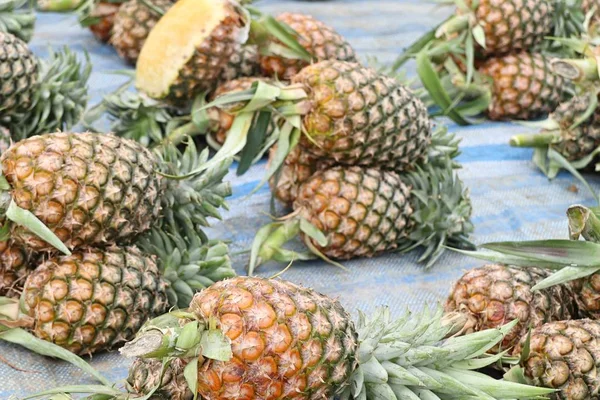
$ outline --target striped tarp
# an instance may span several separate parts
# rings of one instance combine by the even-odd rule
[[[471,191],[474,206],[475,242],[515,239],[566,238],[567,228],[564,213],[569,205],[575,203],[593,204],[593,198],[567,173],[550,182],[530,162],[531,150],[511,149],[507,144],[509,136],[527,130],[515,124],[488,123],[464,128],[450,124],[450,129],[463,139],[460,160],[464,166],[459,174]],[[418,251],[404,256],[395,254],[345,263],[349,273],[320,262],[297,263],[285,274],[285,278],[339,298],[349,310],[373,311],[379,305],[389,305],[395,315],[407,308],[415,310],[443,300],[452,282],[466,269],[478,266],[481,262],[447,252],[433,269],[426,271],[416,263]],[[417,0],[376,1],[372,0],[344,0],[317,2],[267,0],[257,2],[258,7],[267,12],[298,11],[309,13],[332,25],[348,38],[362,57],[376,55],[381,61],[390,62],[401,49],[445,16],[448,12]],[[93,104],[103,95],[113,90],[125,79],[106,72],[126,67],[110,47],[98,44],[88,31],[80,29],[75,18],[56,14],[40,15],[32,47],[38,55],[45,55],[48,43],[55,47],[67,45],[81,55],[85,49],[90,53],[94,66],[91,82]],[[23,395],[60,385],[90,382],[78,371],[62,362],[45,359],[11,345],[0,343],[0,399],[6,399],[11,395]],[[248,249],[258,228],[269,221],[269,193],[265,187],[252,197],[246,197],[261,178],[265,168],[264,163],[256,166],[244,177],[238,178],[232,173],[229,177],[234,185],[234,194],[229,202],[231,210],[225,213],[224,222],[215,222],[211,236],[231,240],[233,253]],[[119,385],[126,375],[129,362],[115,353],[95,355],[91,363]],[[258,270],[260,275],[271,276],[283,267],[272,263]],[[239,273],[243,273],[247,255],[235,257],[235,266]],[[28,371],[21,372],[1,362],[5,359],[15,367]],[[600,188],[596,179],[594,187]]]

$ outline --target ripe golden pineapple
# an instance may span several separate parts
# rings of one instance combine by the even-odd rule
[[[587,116],[592,99],[588,96],[575,96],[567,102],[563,102],[550,114],[549,118],[539,124],[542,128],[538,134],[529,135],[525,134],[515,136],[511,138],[510,145],[520,147],[535,147],[534,161],[550,178],[554,178],[562,166],[553,161],[548,154],[551,151],[556,151],[578,169],[583,169],[596,166],[597,161],[596,157],[590,157],[600,144],[600,113],[596,110]],[[539,161],[545,159],[545,164]],[[539,157],[541,151],[543,156]]]
[[[22,297],[23,311],[30,318],[29,327],[37,337],[53,342],[77,354],[90,354],[103,349],[109,349],[133,337],[146,320],[165,312],[168,306],[166,293],[167,283],[161,276],[158,268],[152,257],[146,256],[134,247],[121,248],[113,247],[105,250],[83,249],[70,256],[61,256],[51,258],[37,267],[26,280]]]
[[[227,0],[181,0],[176,3],[159,21],[149,34],[138,60],[136,76],[136,87],[153,98],[164,99],[175,104],[184,104],[200,93],[212,89],[216,86],[221,75],[235,53],[238,53],[245,42],[250,22],[245,13],[235,2]]]
[[[89,16],[91,19],[95,19],[96,21],[88,26],[89,28],[97,39],[103,42],[107,42],[110,40],[115,19],[116,16],[122,3],[100,1],[96,4],[94,4]]]
[[[535,385],[560,390],[550,397],[556,400],[584,400],[597,398],[600,385],[600,379],[597,375],[598,361],[600,357],[600,322],[588,319],[551,322],[534,329],[531,333],[529,351],[521,364],[528,382]],[[514,354],[521,355],[526,345],[524,337],[519,346],[515,347]]]
[[[162,16],[160,12],[165,13],[174,3],[170,0],[129,0],[121,5],[115,17],[110,41],[117,51],[120,56],[130,64],[135,65],[145,42],[150,32]]]
[[[487,116],[492,120],[515,119],[528,120],[553,111],[566,94],[569,84],[565,79],[551,71],[549,58],[541,54],[523,52],[500,57],[489,58],[478,70],[479,73],[489,80],[489,88],[491,96],[491,101],[487,110]]]
[[[224,198],[230,194],[230,185],[222,182],[229,160],[203,174],[191,176],[187,181],[164,179],[157,171],[172,175],[187,174],[206,162],[208,151],[198,155],[193,145],[188,145],[184,156],[175,149],[165,149],[165,155],[158,156],[137,142],[105,134],[83,133],[54,133],[30,138],[16,143],[0,157],[4,176],[10,186],[9,192],[16,205],[32,213],[57,236],[70,250],[85,245],[126,244],[158,222],[160,217],[165,223],[179,228],[191,224],[190,229],[205,225],[207,216],[219,217],[218,208],[224,204]],[[31,230],[31,226],[20,221],[11,225],[11,237],[18,243],[39,251],[53,249],[50,245]]]
[[[297,34],[300,45],[306,49],[313,57],[314,61],[335,60],[353,62],[357,62],[357,58],[353,49],[347,41],[332,28],[312,17],[308,15],[296,13],[284,13],[275,18],[279,21],[285,24],[294,30]],[[289,80],[301,70],[309,64],[306,60],[292,59],[277,55],[262,55],[260,61],[261,67],[263,74],[285,80]],[[273,43],[281,43],[277,41]]]
[[[16,245],[10,241],[2,241],[0,244],[0,296],[13,297],[19,297],[25,280],[32,270],[30,265],[31,257],[31,253],[22,247]]]
[[[547,322],[576,318],[577,316],[573,293],[567,285],[558,286],[534,292],[531,287],[551,275],[548,271],[540,268],[521,268],[496,264],[492,264],[471,270],[464,274],[454,286],[445,306],[446,312],[458,311],[466,314],[469,321],[465,328],[465,333],[478,331],[501,326],[518,318],[519,322],[511,332],[505,336],[501,344],[501,350],[513,348],[527,333],[531,327],[538,327]]]
[[[459,314],[444,316],[440,310],[432,312],[426,308],[420,317],[408,314],[394,321],[387,308],[380,309],[370,319],[361,313],[356,330],[350,317],[339,302],[308,288],[304,288],[287,281],[246,277],[238,277],[215,285],[197,294],[190,305],[189,312],[166,315],[149,322],[135,340],[120,349],[125,356],[161,361],[175,357],[188,364],[185,369],[188,387],[196,387],[198,396],[207,400],[248,399],[258,400],[277,399],[380,399],[384,400],[451,397],[499,399],[539,397],[552,391],[546,389],[504,383],[471,370],[470,362],[483,366],[495,362],[491,357],[479,356],[498,343],[512,326],[476,333],[464,338],[451,337],[465,320]]]
[[[375,168],[337,166],[317,171],[298,188],[297,197],[293,204],[294,212],[284,222],[272,224],[262,229],[263,234],[257,236],[253,249],[249,271],[251,275],[256,266],[265,261],[273,259],[282,262],[297,259],[300,255],[282,248],[283,244],[300,234],[304,242],[313,253],[331,258],[344,260],[359,257],[371,257],[380,253],[397,249],[407,249],[419,245],[425,248],[423,259],[429,259],[428,267],[436,260],[443,250],[443,244],[462,247],[470,245],[466,237],[473,229],[470,222],[471,206],[467,194],[448,163],[439,166],[429,165],[414,172],[401,175]],[[442,202],[437,193],[451,193],[452,204]],[[306,221],[312,228],[307,230]]]
[[[0,32],[0,68],[3,72],[0,78],[0,82],[2,89],[0,93],[0,116],[4,117],[19,111],[27,110],[33,101],[38,82],[38,61],[25,42],[8,33]]]

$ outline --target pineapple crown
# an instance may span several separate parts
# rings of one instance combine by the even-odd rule
[[[10,130],[14,140],[18,141],[38,134],[60,130],[66,131],[78,123],[86,108],[88,97],[88,89],[87,84],[92,68],[87,52],[85,65],[66,46],[62,51],[56,51],[50,50],[50,58],[41,62],[39,85],[34,95],[31,107],[27,111],[7,118],[1,123]]]
[[[33,35],[36,18],[35,13],[31,10],[22,10],[23,6],[27,3],[27,0],[2,0],[0,3],[0,31],[10,33],[26,42],[30,41]]]
[[[176,110],[164,103],[150,98],[143,93],[130,91],[131,81],[125,84],[112,93],[105,96],[101,102],[87,111],[83,119],[85,127],[93,131],[100,131],[92,125],[106,115],[110,121],[110,131],[118,136],[137,141],[148,147],[160,146],[169,143],[177,145],[186,137],[206,132],[206,120],[199,121],[201,116],[193,111],[203,102],[203,95],[199,96],[192,109],[191,115],[196,117],[192,118],[188,115],[182,115]]]
[[[371,319],[360,313],[357,328],[359,335],[358,368],[350,379],[350,385],[340,397],[342,400],[375,398],[384,400],[407,399],[433,399],[476,398],[480,399],[535,398],[552,393],[551,389],[539,388],[495,379],[476,371],[501,360],[504,354],[492,356],[485,353],[502,341],[503,337],[514,327],[517,320],[496,329],[490,329],[457,337],[465,323],[465,316],[458,313],[444,315],[442,308],[432,309],[426,308],[419,315],[408,312],[393,321],[388,308],[380,308]]]
[[[554,147],[576,139],[585,136],[588,128],[595,128],[596,121],[595,115],[598,104],[598,97],[599,89],[594,89],[585,95],[573,97],[568,103],[558,106],[566,109],[566,119],[561,120],[557,112],[552,113],[547,120],[538,122],[524,123],[528,126],[542,128],[538,134],[521,134],[513,136],[510,140],[510,145],[516,147],[534,147],[533,161],[543,173],[551,179],[555,178],[562,169],[567,169],[579,177],[576,171],[587,167],[594,162],[600,152],[600,148],[593,149],[585,154],[581,154],[579,159],[569,161]],[[600,167],[597,163],[596,170]]]
[[[220,241],[209,241],[203,232],[186,232],[185,237],[176,232],[166,232],[156,228],[148,234],[142,237],[136,244],[145,252],[156,256],[164,278],[171,283],[167,293],[170,305],[180,308],[188,307],[195,292],[208,287],[218,281],[236,276],[235,272],[232,267],[227,244]]]
[[[163,225],[174,231],[181,230],[183,226],[189,232],[200,231],[202,227],[209,226],[207,218],[211,217],[221,219],[219,208],[228,208],[224,199],[232,194],[231,183],[222,181],[229,169],[233,159],[227,159],[208,165],[209,153],[207,148],[199,154],[193,141],[190,137],[186,142],[185,151],[181,152],[177,147],[171,144],[165,146],[157,147],[155,151],[164,167],[160,173],[167,178],[169,185],[163,198]]]
[[[569,208],[567,212],[571,240],[550,240],[503,242],[488,243],[480,246],[485,250],[474,251],[458,251],[464,254],[477,258],[526,268],[533,266],[556,271],[533,287],[534,291],[546,289],[550,287],[592,275],[600,271],[600,208],[588,208],[580,205],[576,205]],[[579,241],[580,237],[584,237],[587,241]]]

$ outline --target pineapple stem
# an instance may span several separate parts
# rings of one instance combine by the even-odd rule
[[[545,147],[557,141],[560,138],[554,133],[545,133],[531,134],[521,134],[513,136],[510,140],[510,145],[514,147]]]
[[[598,65],[596,60],[591,58],[584,59],[570,59],[556,60],[552,62],[551,67],[556,74],[568,79],[575,81],[591,80],[594,81],[599,79]]]
[[[455,16],[449,19],[436,30],[435,34],[436,38],[455,33],[464,31],[470,26],[473,15],[465,14],[463,15]]]
[[[300,224],[298,219],[292,219],[281,224],[262,244],[259,254],[259,258],[263,261],[267,261],[275,258],[284,244],[296,237],[300,232]]]
[[[163,146],[169,143],[173,145],[178,145],[184,141],[188,137],[193,137],[199,134],[203,133],[197,126],[194,122],[190,122],[177,128],[170,132],[161,142],[158,146]]]
[[[573,205],[567,210],[567,214],[569,223],[569,230],[571,239],[576,240],[581,236],[582,236],[588,241],[596,243],[600,243],[600,219],[587,207],[580,205]]]

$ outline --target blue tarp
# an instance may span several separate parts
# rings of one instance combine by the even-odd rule
[[[550,183],[530,162],[531,150],[510,148],[507,143],[511,135],[528,130],[518,125],[505,123],[487,123],[463,128],[449,123],[449,128],[463,139],[460,160],[464,167],[459,174],[471,191],[476,229],[473,239],[476,243],[500,240],[516,240],[567,237],[566,208],[573,203],[593,204],[593,198],[569,175],[564,173]],[[395,254],[345,263],[349,273],[320,262],[298,263],[285,274],[285,278],[338,298],[352,313],[359,309],[370,312],[380,305],[389,305],[395,315],[406,309],[419,310],[425,305],[443,301],[449,290],[451,282],[459,277],[465,269],[476,267],[482,262],[447,252],[433,269],[426,271],[416,262],[418,251],[403,256]],[[258,7],[269,12],[296,11],[309,13],[330,24],[347,37],[362,57],[377,56],[381,61],[388,62],[420,34],[442,19],[447,12],[418,0],[342,0],[322,2],[268,0],[256,2]],[[127,68],[111,47],[98,44],[88,31],[79,27],[74,17],[56,14],[40,14],[32,46],[37,55],[46,56],[48,44],[56,47],[67,45],[81,55],[85,49],[90,53],[94,67],[91,79],[91,104],[98,102],[101,95],[113,90],[126,79],[107,72]],[[29,394],[58,385],[90,382],[82,373],[67,364],[37,356],[15,346],[0,343],[0,399]],[[248,249],[257,229],[269,221],[269,194],[266,187],[251,197],[246,197],[261,178],[265,165],[256,165],[245,177],[228,176],[234,186],[234,193],[229,202],[231,210],[225,213],[223,222],[216,221],[210,235],[233,241],[232,252]],[[120,384],[126,376],[129,362],[115,352],[93,356],[92,364],[114,382]],[[270,276],[281,269],[281,265],[267,265],[259,270],[259,275]],[[247,255],[235,256],[235,266],[239,273],[243,273]],[[26,372],[20,372],[3,363],[2,358]],[[598,181],[590,176],[596,190]]]

